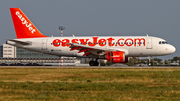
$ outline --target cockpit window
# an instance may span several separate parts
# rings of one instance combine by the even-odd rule
[[[168,44],[168,42],[164,41],[159,41],[159,44]]]

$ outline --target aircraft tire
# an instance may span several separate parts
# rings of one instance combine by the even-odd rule
[[[91,66],[98,66],[99,64],[99,62],[97,61],[90,61],[89,64]]]

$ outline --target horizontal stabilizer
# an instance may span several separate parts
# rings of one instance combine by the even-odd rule
[[[7,40],[6,44],[8,41],[15,42],[16,44],[25,45],[30,45],[31,43],[32,42],[27,42],[15,40],[11,39],[7,39]]]

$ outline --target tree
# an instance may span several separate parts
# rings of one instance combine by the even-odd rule
[[[108,66],[112,65],[114,63],[107,61],[106,64]]]
[[[180,57],[176,57],[178,56],[174,57],[173,57],[172,61],[175,61],[180,60]]]
[[[106,65],[102,60],[100,63],[100,66],[106,66]]]

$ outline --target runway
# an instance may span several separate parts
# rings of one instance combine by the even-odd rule
[[[110,68],[125,68],[123,69],[130,68],[180,68],[180,66],[148,66],[142,67],[144,66],[140,67],[142,66],[0,66],[0,68],[107,68],[105,69]]]

